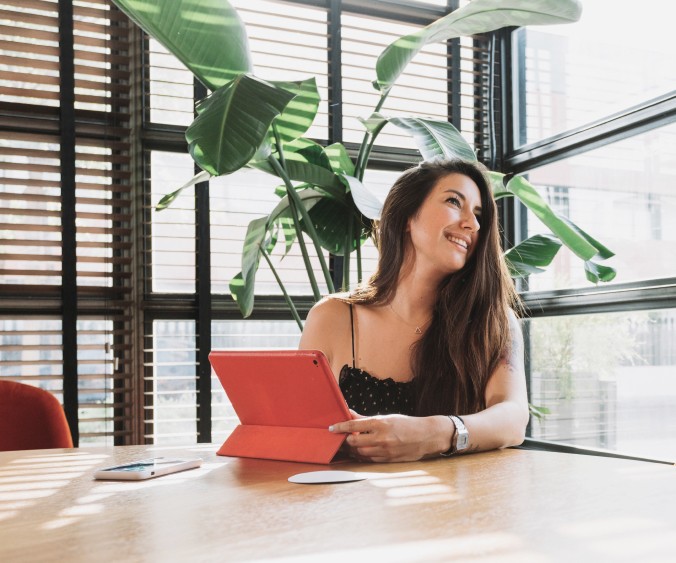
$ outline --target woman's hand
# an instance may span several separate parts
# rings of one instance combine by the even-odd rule
[[[420,460],[427,455],[439,453],[448,449],[453,431],[452,422],[445,417],[414,417],[396,414],[370,417],[364,417],[352,411],[355,420],[338,423],[329,428],[332,433],[350,433],[346,440],[349,455],[360,461],[377,462],[399,462]]]

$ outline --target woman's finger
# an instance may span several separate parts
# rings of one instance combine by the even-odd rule
[[[372,426],[372,421],[368,418],[361,418],[358,419],[342,422],[329,426],[329,431],[333,433],[343,433],[364,432],[368,432]]]

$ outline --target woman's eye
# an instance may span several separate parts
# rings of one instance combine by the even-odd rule
[[[456,197],[449,197],[446,201],[458,207],[460,207],[460,200]]]

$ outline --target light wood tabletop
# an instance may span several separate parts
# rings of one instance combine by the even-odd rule
[[[530,562],[675,561],[676,548],[676,468],[667,465],[569,454],[513,449],[412,463],[323,466],[215,456],[216,446],[187,447],[132,446],[103,449],[89,448],[0,453],[0,562],[50,561],[320,561],[499,561]],[[95,481],[92,474],[98,468],[160,455],[202,457],[203,467],[143,482]],[[367,480],[342,484],[300,485],[287,482],[288,477],[301,472],[331,469],[368,472]]]

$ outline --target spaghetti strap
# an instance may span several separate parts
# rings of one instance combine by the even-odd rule
[[[352,352],[353,368],[356,368],[355,353],[354,330],[353,304],[351,303],[349,304],[350,312],[351,327],[352,345]]]

